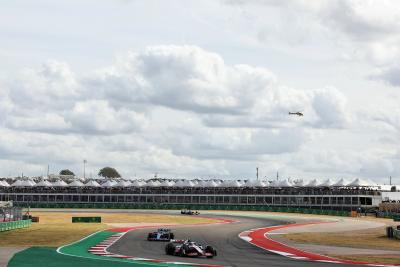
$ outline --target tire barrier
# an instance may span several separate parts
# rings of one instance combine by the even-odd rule
[[[150,204],[144,203],[18,203],[20,206],[34,208],[73,208],[96,209],[152,209],[175,210],[185,209],[198,210],[222,210],[245,211],[259,211],[274,212],[295,213],[336,216],[348,216],[350,215],[349,211],[339,210],[326,210],[314,208],[315,209],[309,208],[283,207],[276,206],[254,205],[222,205],[190,204],[192,205],[182,204],[148,203]]]
[[[23,220],[4,222],[0,222],[0,232],[12,230],[16,229],[29,227],[31,224],[31,220],[29,219],[27,220]]]
[[[101,217],[95,216],[91,216],[93,217],[72,217],[72,223],[101,223]]]

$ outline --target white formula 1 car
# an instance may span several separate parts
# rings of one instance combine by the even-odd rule
[[[167,255],[181,256],[192,257],[203,257],[212,258],[217,255],[217,251],[211,246],[210,245],[204,246],[195,242],[188,240],[171,240],[171,242],[166,245],[165,250]]]

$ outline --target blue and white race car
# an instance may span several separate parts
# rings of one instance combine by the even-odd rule
[[[148,233],[147,241],[169,241],[173,239],[174,239],[174,234],[170,231],[172,230],[168,229],[161,228],[154,232]]]

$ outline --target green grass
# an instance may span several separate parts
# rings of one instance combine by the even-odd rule
[[[86,258],[80,257],[76,257],[64,255],[57,253],[56,248],[42,247],[32,247],[18,253],[16,253],[9,263],[7,267],[79,267],[118,267],[127,266],[138,267],[161,266],[177,266],[172,264],[143,262],[137,261],[132,261],[128,262],[127,260],[123,261],[115,260],[106,258],[102,259]],[[184,267],[189,265],[178,265]]]
[[[125,266],[129,265],[126,263],[120,262],[111,262],[100,260],[75,257],[68,256],[57,253],[54,248],[40,247],[33,247],[15,254],[9,263],[7,267],[69,267],[73,266],[78,267],[82,266],[87,267],[108,267],[112,265],[114,267]],[[145,266],[147,265],[133,264],[129,264],[130,266]]]

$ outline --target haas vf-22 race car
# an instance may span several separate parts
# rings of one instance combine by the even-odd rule
[[[173,239],[174,239],[174,235],[171,231],[170,229],[159,228],[156,232],[152,232],[148,233],[147,241],[169,241]]]
[[[209,245],[205,246],[205,247],[200,244],[197,244],[199,243],[188,240],[172,240],[171,242],[166,245],[165,250],[167,255],[181,256],[192,257],[203,257],[212,258],[218,255],[216,251],[213,247]]]

